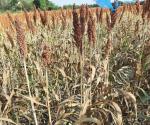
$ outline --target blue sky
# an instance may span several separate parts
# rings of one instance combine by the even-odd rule
[[[95,2],[94,1],[96,0],[49,0],[55,3],[57,5],[61,6],[75,3],[78,5],[85,4],[94,4]],[[119,0],[122,1],[137,1],[135,0]],[[110,0],[113,1],[115,0]],[[142,1],[143,0],[141,0],[141,1]]]

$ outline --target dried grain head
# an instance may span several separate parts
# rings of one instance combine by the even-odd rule
[[[145,0],[144,2],[142,15],[143,18],[147,16],[150,12],[150,0]]]
[[[120,23],[126,11],[126,7],[127,8],[125,4],[124,3],[123,7],[120,8],[122,8],[121,11],[122,11],[120,17],[119,21],[118,22]]]
[[[37,22],[37,17],[38,19],[37,10],[35,6],[34,6],[33,18],[35,25]]]
[[[62,23],[63,30],[66,28],[67,24],[67,19],[65,10],[61,9],[61,16],[60,16]]]
[[[106,44],[104,52],[104,58],[108,58],[110,56],[113,46],[112,45],[112,41],[110,37],[109,37]]]
[[[150,11],[147,16],[148,20],[149,22],[150,20]]]
[[[132,13],[136,11],[133,10],[133,6],[129,4],[128,7],[128,11]]]
[[[28,12],[25,10],[24,9],[24,13],[27,25],[29,30],[31,30],[32,33],[36,32],[35,31],[34,27],[31,20],[30,19]]]
[[[38,9],[39,15],[40,13],[41,23],[45,26],[46,26],[48,21],[47,15],[47,11],[46,13],[45,9],[43,13],[40,9]]]
[[[14,25],[14,21],[11,14],[8,12],[7,11],[7,16],[12,25]]]
[[[24,13],[27,24],[28,28],[31,29],[31,22],[29,18],[28,12],[25,10],[24,9]]]
[[[12,36],[10,32],[6,31],[6,33],[7,37],[11,44],[12,48],[16,45],[15,44]]]
[[[116,13],[114,13],[110,11],[106,13],[106,19],[108,31],[111,31],[114,27],[116,23],[118,17],[121,12],[121,9],[119,8],[114,12]]]
[[[52,26],[54,30],[56,26],[56,18],[54,14],[54,12],[51,17],[52,19]]]
[[[106,13],[106,21],[107,25],[106,23],[108,31],[112,30],[111,29],[111,18],[109,13]]]
[[[136,11],[138,15],[140,12],[140,2],[141,1],[137,0],[136,5]]]
[[[81,5],[80,10],[80,21],[82,34],[83,35],[85,31],[86,19],[86,10],[85,5]]]
[[[100,10],[99,19],[102,24],[103,22],[103,17],[104,11],[102,7]]]
[[[136,35],[139,31],[140,24],[140,20],[138,20],[135,25],[134,35],[135,34]]]
[[[92,44],[90,43],[95,44],[96,38],[96,31],[95,20],[92,15],[90,11],[90,13],[88,23],[87,33],[88,35],[89,43]]]
[[[8,12],[7,11],[7,16],[9,20],[10,23],[10,27],[13,32],[14,30],[13,25],[14,27],[14,21],[11,14]]]
[[[44,44],[42,48],[43,48],[42,51],[43,49],[42,53],[41,57],[42,55],[42,61],[45,66],[48,66],[51,62],[51,54],[50,47],[48,45]]]
[[[17,37],[17,41],[19,46],[20,53],[23,58],[26,58],[27,56],[27,45],[25,41],[25,34],[20,21],[17,19],[15,19],[15,25]]]
[[[64,18],[66,18],[66,13],[64,9],[62,7],[61,10],[61,16]]]
[[[75,8],[75,4],[73,7],[73,13],[72,11],[73,17],[73,27],[74,35],[73,36],[76,43],[76,45],[82,55],[82,42],[83,34],[82,36],[81,26],[77,12]]]
[[[114,12],[116,13],[112,13],[111,11],[111,23],[110,27],[111,29],[114,28],[115,25],[118,17],[119,17],[120,12],[121,14],[121,9],[120,8],[116,8],[118,9]]]
[[[86,23],[88,21],[89,13],[89,8],[87,4],[86,6],[86,18],[85,16]]]
[[[96,8],[96,13],[97,23],[101,22],[100,21],[100,9],[98,8]]]
[[[45,9],[44,12],[44,24],[43,22],[44,25],[48,25],[48,13]]]

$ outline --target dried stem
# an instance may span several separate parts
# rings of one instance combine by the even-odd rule
[[[51,110],[50,107],[51,109],[50,104],[49,94],[49,90],[48,87],[49,89],[48,79],[48,75],[47,66],[45,71],[46,73],[46,90],[47,104],[48,111],[49,121],[49,125],[52,125],[51,114]]]
[[[30,84],[29,80],[26,66],[26,62],[24,58],[23,62],[24,64],[24,69],[26,78],[27,86],[28,87],[29,97],[32,98],[32,95],[30,89]],[[31,99],[31,105],[34,118],[35,124],[36,125],[38,125],[38,123],[35,110],[34,103]]]

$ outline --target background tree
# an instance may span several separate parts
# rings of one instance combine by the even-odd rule
[[[33,2],[37,9],[38,8],[43,9],[43,10],[47,9],[51,9],[49,10],[53,9],[57,9],[59,7],[57,6],[52,2],[48,0],[34,0]]]
[[[34,0],[33,3],[34,4],[36,8],[40,8],[40,1],[38,0]]]
[[[0,9],[6,9],[9,4],[11,0],[0,0]]]
[[[46,2],[47,4],[46,0],[40,0],[40,8],[43,9],[47,9],[47,5]]]
[[[55,10],[61,8],[59,7],[52,2],[47,0],[48,9],[47,7],[47,9],[51,10]]]
[[[9,4],[8,9],[13,11],[22,10],[20,9],[25,8],[27,10],[31,10],[33,7],[33,0],[11,0]]]
[[[46,9],[52,10],[54,9],[58,9],[59,7],[57,6],[52,2],[48,0],[0,0],[0,11],[7,11],[5,10],[15,11],[22,10],[22,8],[25,8],[27,10],[32,10],[34,5],[37,7],[35,8],[39,8],[43,10]]]

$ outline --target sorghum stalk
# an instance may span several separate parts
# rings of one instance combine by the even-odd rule
[[[81,55],[83,50],[82,45],[82,41],[83,37],[82,33],[81,26],[78,16],[78,15],[75,8],[73,8],[73,26],[74,30],[73,28],[74,33],[73,37],[75,41],[76,45],[80,52]]]
[[[49,120],[49,124],[52,125],[51,114],[51,109],[50,111],[51,106],[50,108],[49,94],[49,90],[48,87],[49,89],[48,75],[48,69],[47,68],[48,66],[51,62],[50,57],[51,59],[50,55],[51,57],[50,53],[50,49],[49,46],[45,44],[43,47],[42,57],[42,61],[44,65],[46,68],[45,68],[46,82],[46,90],[45,90],[47,101],[46,99],[47,103],[46,101],[47,105]]]
[[[83,94],[84,95],[83,91],[84,93],[83,89],[84,91],[84,86],[82,78],[83,74],[83,64],[84,66],[83,61],[83,53],[82,42],[83,36],[81,28],[81,25],[79,20],[78,15],[75,8],[75,6],[74,4],[73,10],[72,14],[73,12],[73,26],[74,30],[73,28],[74,33],[73,37],[75,41],[76,46],[78,49],[80,53],[79,52],[80,66],[80,70],[81,74],[80,83],[81,97],[81,105],[83,102],[83,96],[84,98]]]
[[[21,28],[21,24],[17,18],[15,21],[15,25],[17,36],[17,40],[19,47],[21,56],[22,56],[24,67],[25,74],[27,86],[28,87],[29,97],[32,98],[32,95],[30,89],[30,84],[28,75],[26,65],[27,51],[27,45],[25,41],[25,37],[23,29]],[[31,98],[31,105],[34,118],[35,124],[36,125],[38,125],[38,123],[35,110],[34,103]]]

